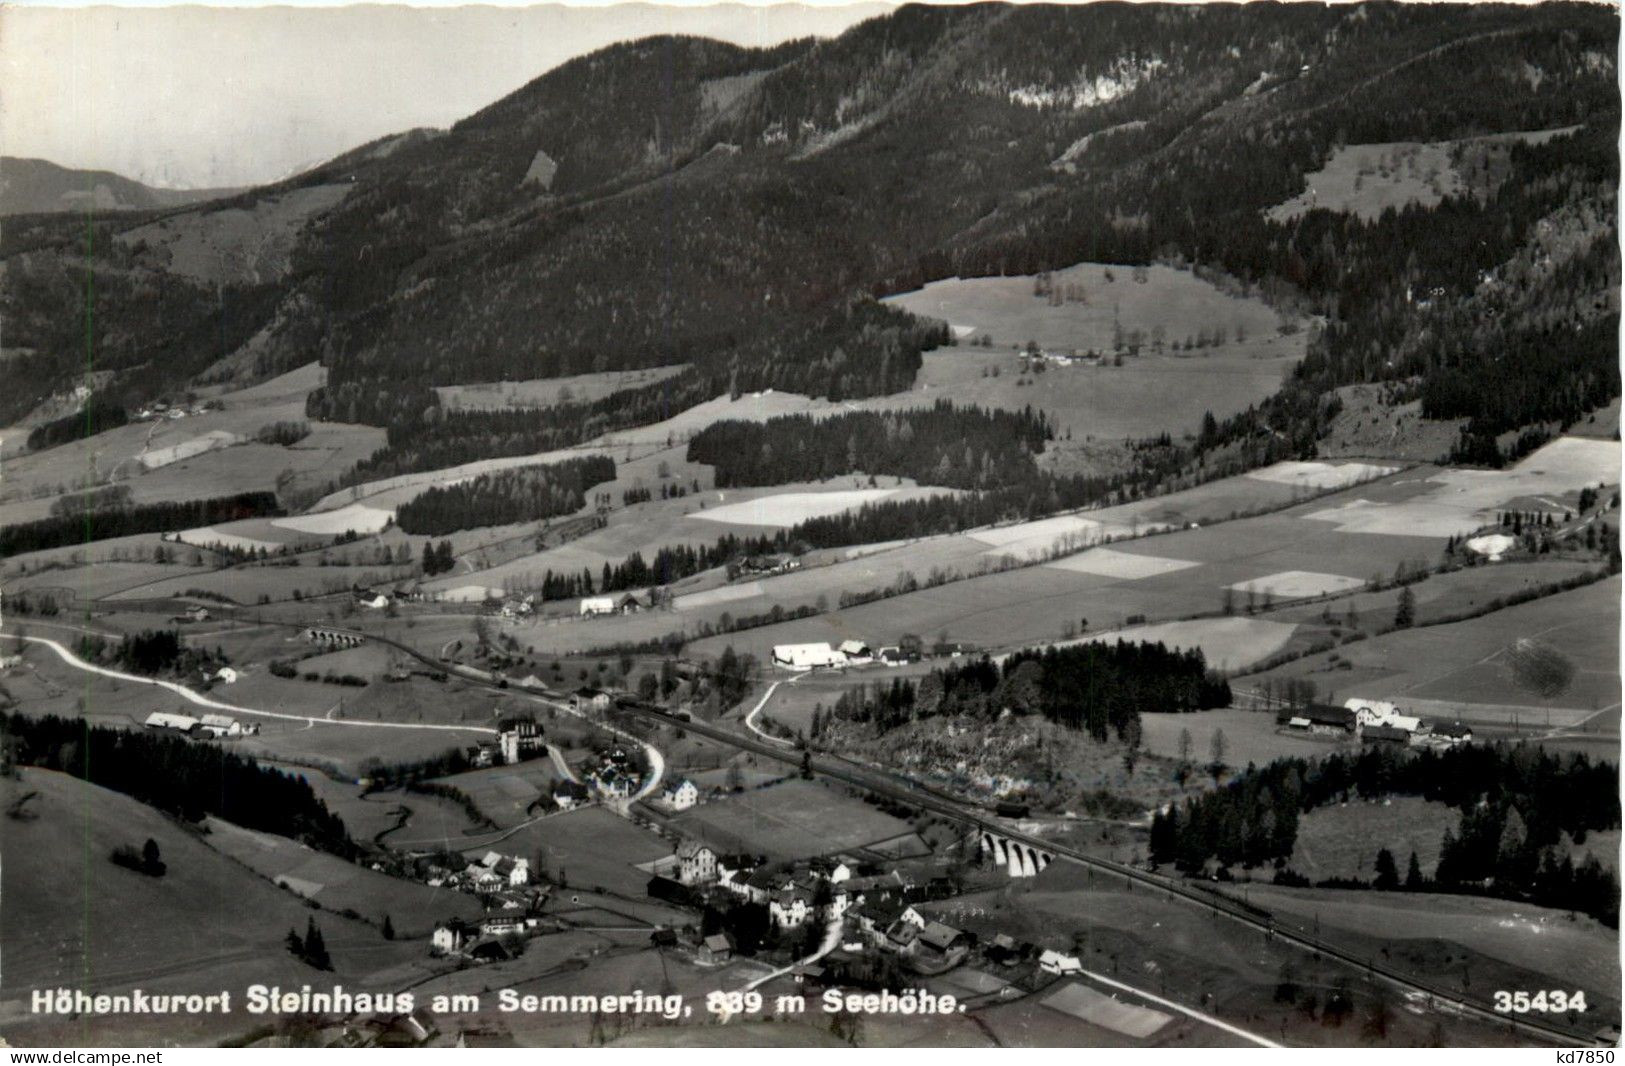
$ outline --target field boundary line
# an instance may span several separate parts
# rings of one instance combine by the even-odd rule
[[[1142,990],[1092,971],[1082,970],[1082,975],[1100,983],[1129,993],[1181,1013],[1194,1019],[1267,1048],[1280,1049],[1283,1045],[1190,1007]]]

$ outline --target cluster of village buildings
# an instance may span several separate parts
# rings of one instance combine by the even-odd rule
[[[1472,741],[1472,729],[1459,722],[1428,722],[1417,716],[1407,714],[1392,702],[1355,697],[1347,700],[1343,706],[1316,705],[1281,712],[1279,718],[1288,730],[1307,734],[1357,739],[1370,744],[1389,744],[1401,746],[1452,745]]]
[[[841,922],[841,945],[848,951],[880,950],[914,959],[925,965],[951,965],[963,958],[971,939],[961,931],[926,916],[915,904],[952,895],[952,883],[940,878],[919,884],[897,870],[860,875],[857,861],[841,856],[786,864],[766,862],[762,857],[721,852],[700,841],[684,841],[670,858],[656,865],[649,892],[656,897],[693,901],[715,898],[763,906],[773,929],[781,933]],[[732,953],[733,941],[725,931],[697,940],[696,957],[703,962],[724,962]]]

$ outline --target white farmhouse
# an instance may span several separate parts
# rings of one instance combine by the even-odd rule
[[[844,665],[847,657],[840,651],[831,647],[827,642],[815,643],[776,645],[773,651],[773,661],[777,665],[796,670],[805,670],[821,667],[831,667]]]
[[[677,852],[679,867],[679,880],[686,885],[704,884],[716,880],[718,869],[718,856],[709,846],[693,841],[687,841],[680,846]]]
[[[1372,726],[1380,726],[1402,730],[1408,733],[1415,733],[1422,723],[1418,717],[1403,714],[1398,706],[1391,702],[1354,697],[1345,702],[1345,707],[1355,712],[1358,725],[1361,729]]]
[[[606,596],[584,597],[580,603],[580,615],[585,616],[606,615],[616,612],[616,603],[614,597]]]
[[[698,803],[698,790],[692,781],[685,778],[674,784],[669,783],[662,789],[661,800],[664,805],[675,811],[689,810]]]
[[[873,651],[863,640],[849,639],[842,642],[838,650],[848,663],[866,663],[873,660]]]
[[[1039,961],[1040,968],[1043,972],[1058,975],[1082,973],[1081,961],[1077,957],[1063,954],[1052,950],[1045,950],[1041,955]]]

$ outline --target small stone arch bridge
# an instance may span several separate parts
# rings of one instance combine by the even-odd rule
[[[306,640],[332,648],[347,648],[359,646],[366,641],[364,637],[353,633],[320,627],[310,627],[305,630],[303,635]]]

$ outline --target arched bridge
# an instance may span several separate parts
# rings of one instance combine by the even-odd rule
[[[305,630],[303,635],[306,640],[332,648],[346,648],[360,646],[366,639],[361,635],[346,631],[317,627],[310,627]]]
[[[1055,859],[1053,854],[1023,842],[1008,839],[984,828],[980,834],[980,847],[982,852],[990,857],[993,862],[1005,866],[1011,877],[1034,877]]]

